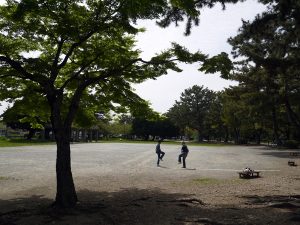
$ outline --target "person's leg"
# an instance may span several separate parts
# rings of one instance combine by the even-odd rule
[[[165,152],[161,151],[160,155],[161,153],[160,158],[162,160],[165,154]]]
[[[183,168],[186,168],[186,164],[185,159],[186,161],[187,154],[183,154]]]
[[[159,166],[160,157],[160,153],[156,153],[158,157],[157,162],[157,166]]]
[[[179,154],[178,159],[178,163],[182,164],[181,163],[181,159],[183,154],[181,154],[183,153]]]

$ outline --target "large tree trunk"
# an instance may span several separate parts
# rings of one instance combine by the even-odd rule
[[[70,144],[68,132],[64,133],[56,134],[57,140],[57,153],[56,166],[57,186],[57,190],[55,202],[55,205],[59,207],[74,207],[78,201],[76,192],[73,180],[71,168],[71,159]]]
[[[63,122],[60,111],[61,101],[57,100],[53,100],[51,107],[51,121],[54,134],[57,146],[56,170],[57,186],[57,191],[54,206],[62,208],[67,208],[75,206],[77,201],[77,196],[74,184],[73,179],[71,168],[71,159],[70,142],[71,126],[71,122],[69,123]]]
[[[239,144],[240,142],[240,130],[241,129],[237,128],[232,129],[234,130],[234,138],[235,144]]]
[[[229,130],[227,126],[226,125],[224,129],[225,133],[224,142],[227,143],[228,143],[229,139]]]
[[[299,132],[300,130],[300,120],[296,113],[293,110],[291,106],[288,98],[286,94],[284,98],[285,106],[287,111],[288,117],[291,123],[296,127]]]
[[[63,117],[61,113],[63,101],[63,91],[57,91],[53,90],[53,87],[45,87],[49,89],[49,93],[47,96],[49,103],[51,107],[51,122],[57,146],[56,172],[57,180],[57,191],[55,200],[54,205],[58,207],[66,208],[70,207],[74,207],[78,201],[72,174],[71,167],[71,156],[70,145],[71,129],[73,120],[78,109],[80,99],[83,91],[87,85],[83,84],[76,90],[74,94],[68,107],[68,113]]]
[[[282,142],[279,136],[279,130],[277,118],[277,114],[275,106],[273,106],[272,109],[272,115],[273,129],[274,139],[276,140],[274,140],[276,144],[280,146],[281,144],[282,146]]]
[[[29,129],[29,132],[26,139],[28,140],[32,140],[32,139],[36,132],[36,129]]]
[[[260,129],[258,130],[257,131],[255,135],[256,137],[256,144],[260,145],[261,143],[261,141],[262,129]]]

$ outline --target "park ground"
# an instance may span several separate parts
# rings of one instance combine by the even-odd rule
[[[263,146],[189,146],[190,152],[187,159],[187,168],[183,169],[176,161],[180,150],[180,145],[168,145],[162,142],[161,149],[167,153],[159,168],[156,164],[155,143],[150,144],[118,143],[72,144],[72,169],[79,200],[78,205],[73,209],[60,210],[49,207],[55,197],[56,188],[55,175],[55,164],[56,154],[55,145],[12,147],[0,148],[0,224],[12,225],[43,224],[103,224],[107,225],[116,224],[133,225],[137,224],[156,225],[190,225],[194,224],[221,225],[276,224],[280,225],[300,223],[300,179],[299,166],[289,166],[288,161],[293,160],[300,165],[300,158],[290,156],[290,152],[299,152],[299,150],[280,150]],[[261,178],[239,179],[237,172],[246,167],[261,171]]]

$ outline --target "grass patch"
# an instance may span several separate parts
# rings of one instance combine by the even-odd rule
[[[42,141],[37,140],[33,140],[15,139],[0,139],[0,147],[11,147],[24,146],[41,145],[45,145],[54,144],[54,142]]]
[[[244,182],[244,179],[235,178],[231,179],[223,179],[207,178],[201,178],[197,179],[193,179],[191,182],[194,184],[201,185],[207,185],[224,184],[239,184]]]
[[[227,143],[217,143],[213,142],[209,143],[210,142],[200,143],[193,142],[191,143],[187,143],[188,145],[193,146],[198,146],[213,147],[221,147],[228,146],[232,146],[235,144]]]
[[[222,183],[222,180],[211,178],[200,178],[198,179],[194,179],[191,181],[195,184],[204,185],[210,185]]]
[[[55,142],[36,140],[15,139],[12,139],[0,138],[0,147],[10,147],[25,146],[40,145],[44,145],[55,144]],[[99,142],[91,142],[94,143],[126,143],[145,144],[151,144],[156,145],[157,141],[152,141],[136,140],[120,139],[115,138],[111,139],[102,139],[97,141]],[[211,142],[211,143],[207,142],[203,143],[191,142],[187,142],[188,147],[189,146],[198,146],[217,147],[221,147],[231,145],[233,144]],[[176,145],[180,146],[181,145],[181,141],[166,140],[162,142],[162,145]],[[89,142],[77,142],[79,143],[87,143]]]
[[[104,139],[98,141],[101,143],[129,143],[148,144],[155,144],[158,142],[156,141],[148,140],[150,141],[141,140],[135,140],[119,139],[113,138],[115,139]],[[188,142],[187,140],[186,144],[189,146],[200,146],[217,147],[221,147],[233,145],[234,144],[225,143],[207,142],[200,142],[202,143],[194,142]],[[181,145],[181,141],[177,140],[166,140],[161,143],[162,145],[166,144],[171,145]]]

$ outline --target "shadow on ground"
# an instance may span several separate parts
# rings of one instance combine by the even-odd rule
[[[288,159],[299,159],[300,157],[300,149],[289,149],[271,148],[267,147],[263,148],[257,148],[253,147],[253,149],[260,150],[261,150],[261,155],[271,156],[279,158]],[[296,155],[291,155],[294,154]]]
[[[81,201],[74,209],[63,210],[59,210],[49,207],[51,200],[43,198],[43,196],[33,196],[29,198],[20,198],[8,200],[0,200],[0,224],[8,225],[47,224],[100,224],[111,225],[115,224],[130,225],[144,224],[147,225],[190,225],[194,224],[217,225],[222,225],[229,224],[236,225],[241,224],[245,225],[256,224],[298,224],[297,215],[299,218],[299,207],[295,204],[293,208],[284,206],[280,207],[270,207],[268,203],[278,198],[275,196],[262,197],[254,196],[240,196],[248,200],[249,206],[238,206],[220,205],[214,206],[205,204],[200,200],[191,195],[165,193],[160,190],[125,189],[118,192],[92,192],[88,190],[82,190],[78,192],[78,196]],[[287,196],[281,196],[281,199],[286,201]],[[297,200],[299,196],[293,196]]]

